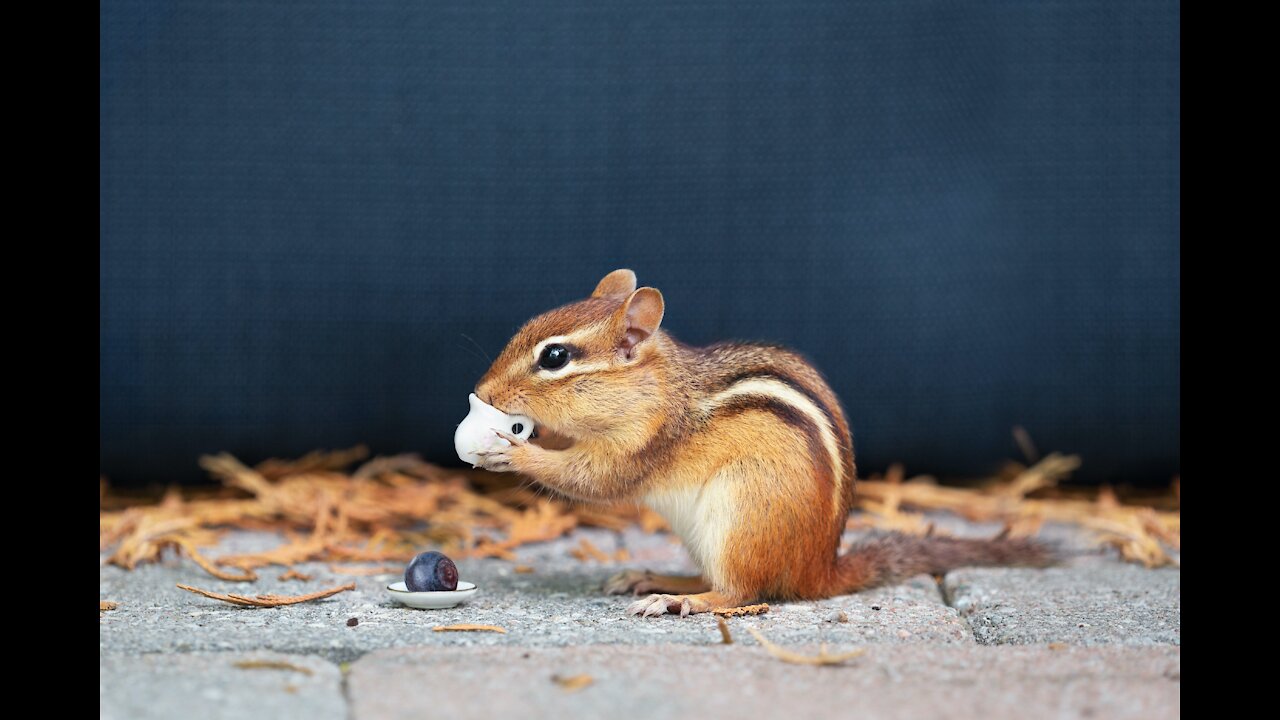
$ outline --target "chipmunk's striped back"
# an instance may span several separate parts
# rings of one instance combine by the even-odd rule
[[[704,357],[701,408],[709,418],[753,408],[768,411],[805,435],[818,477],[830,484],[832,517],[842,530],[853,499],[856,474],[850,429],[837,398],[824,379],[802,356],[782,346],[748,343],[719,343],[697,351]]]

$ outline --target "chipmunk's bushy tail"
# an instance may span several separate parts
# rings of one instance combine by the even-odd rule
[[[1062,557],[1057,549],[1040,541],[1028,539],[966,539],[933,536],[923,537],[893,533],[862,542],[837,559],[836,570],[832,579],[832,594],[844,594],[901,581],[918,574],[941,574],[956,568],[968,566],[1019,566],[1046,567],[1059,563]]]

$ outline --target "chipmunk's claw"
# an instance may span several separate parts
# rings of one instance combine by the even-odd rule
[[[521,446],[527,444],[526,440],[500,430],[494,429],[495,434],[508,442],[513,446]]]
[[[499,430],[492,429],[495,434],[508,442],[510,446],[475,450],[474,454],[479,458],[480,462],[473,466],[492,471],[504,472],[513,470],[513,454],[527,445],[527,441]]]

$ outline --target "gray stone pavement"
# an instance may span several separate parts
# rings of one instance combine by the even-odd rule
[[[949,574],[942,585],[924,575],[899,585],[815,602],[773,603],[767,615],[732,620],[737,644],[723,647],[713,616],[638,618],[624,615],[631,598],[603,596],[598,589],[606,577],[626,567],[692,573],[685,551],[668,537],[583,529],[557,541],[519,548],[517,562],[535,567],[534,574],[515,574],[512,562],[493,559],[459,561],[460,576],[481,588],[474,601],[450,610],[418,611],[392,604],[383,587],[396,578],[335,575],[320,563],[299,565],[314,580],[279,582],[277,568],[264,568],[257,583],[228,583],[211,578],[188,560],[174,558],[130,572],[104,565],[100,571],[100,598],[121,604],[100,618],[101,717],[173,717],[168,708],[184,707],[186,717],[384,717],[397,708],[437,708],[462,717],[546,716],[589,717],[610,708],[644,708],[657,718],[692,712],[754,716],[765,699],[818,716],[845,716],[855,709],[877,716],[917,716],[947,708],[947,716],[1024,716],[1033,705],[1052,717],[1176,717],[1180,652],[1180,571],[1153,571],[1097,556],[1077,558],[1050,570],[964,569]],[[176,582],[224,592],[298,594],[355,580],[358,589],[316,602],[270,609],[240,608],[178,590]],[[834,651],[866,646],[868,654],[841,668],[792,666],[769,657],[743,629],[749,624],[777,643],[807,653],[827,642]],[[581,562],[568,554],[583,536],[607,552],[625,546],[633,559],[626,563]],[[281,540],[269,533],[230,533],[211,556],[273,546]],[[272,652],[314,672],[236,667],[234,662]],[[431,626],[466,622],[501,625],[508,633],[434,633]],[[569,694],[549,680],[552,674],[592,673],[596,684]],[[965,534],[989,534],[991,529],[940,515],[939,526]],[[1068,546],[1083,547],[1080,537],[1065,528],[1048,528],[1047,534]]]
[[[102,718],[147,720],[189,717],[238,719],[256,717],[305,717],[311,720],[340,720],[348,716],[339,667],[317,657],[263,652],[236,654],[222,653],[161,654],[102,657],[100,664],[100,713]],[[253,667],[254,663],[272,663],[280,667]]]
[[[910,645],[874,645],[867,654],[842,666],[816,667],[785,664],[767,655],[743,632],[744,641],[730,646],[533,648],[517,656],[494,648],[424,648],[385,650],[371,654],[353,666],[348,679],[348,696],[357,719],[385,720],[408,716],[467,718],[643,717],[647,718],[852,717],[917,718],[939,717],[1010,718],[1173,718],[1179,715],[1180,657],[1178,648],[1149,649],[1111,648],[1100,650]],[[590,674],[594,684],[569,693],[551,678]],[[736,619],[735,627],[752,622]]]
[[[1042,570],[971,568],[954,571],[945,577],[945,591],[951,605],[969,621],[976,641],[983,644],[1024,644],[1058,642],[1087,645],[1110,644],[1147,645],[1180,644],[1180,571],[1172,569],[1151,570],[1099,559],[1077,560],[1072,566]]]

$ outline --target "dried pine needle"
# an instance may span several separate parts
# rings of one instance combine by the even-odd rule
[[[176,537],[167,538],[162,542],[169,542],[182,549],[197,565],[216,578],[227,581],[246,582],[257,581],[258,575],[250,569],[245,569],[240,573],[231,573],[217,567],[197,551],[193,543],[184,537]]]
[[[727,623],[723,615],[719,615],[717,618],[718,629],[721,635],[722,644],[732,644],[733,640]]]
[[[314,673],[311,669],[282,661],[256,660],[244,660],[233,663],[235,666],[242,669],[273,669],[295,671],[309,676]]]
[[[593,684],[594,680],[592,676],[588,674],[573,675],[575,676],[564,677],[557,675],[553,675],[551,679],[563,689],[567,692],[575,692]]]
[[[590,559],[600,562],[609,562],[611,558],[588,539],[584,537],[580,539],[578,547],[569,551],[571,555],[581,561],[585,562]]]
[[[341,592],[355,590],[356,586],[354,582],[345,585],[298,596],[283,596],[271,594],[257,596],[252,598],[236,594],[223,594],[205,590],[177,583],[176,587],[190,592],[237,605],[255,607],[273,607],[296,604],[329,597]]]
[[[755,628],[747,627],[748,632],[752,634],[766,651],[771,655],[785,662],[795,664],[819,666],[840,664],[847,660],[866,654],[866,649],[862,648],[846,653],[834,655],[827,653],[825,645],[821,646],[818,656],[807,656],[788,650],[769,641]]]
[[[506,629],[499,626],[478,624],[471,624],[458,624],[446,626],[436,626],[431,629],[435,632],[460,631],[466,631],[495,632],[503,634],[507,633]]]
[[[495,557],[514,560],[517,547],[558,538],[583,525],[618,531],[633,526],[650,533],[670,530],[662,518],[649,509],[627,504],[587,508],[544,497],[511,477],[481,471],[444,469],[411,455],[372,458],[351,472],[345,469],[368,455],[366,447],[342,450],[314,452],[297,460],[271,460],[250,468],[228,454],[201,457],[200,464],[225,486],[219,495],[170,487],[158,504],[128,506],[101,480],[100,509],[100,547],[110,563],[128,569],[159,560],[166,547],[177,547],[209,574],[224,580],[252,581],[255,568],[308,562],[385,564],[406,562],[427,546],[455,557]],[[926,476],[907,479],[901,466],[894,466],[884,478],[860,480],[856,513],[848,521],[849,528],[888,530],[924,535],[936,532],[924,512],[949,511],[971,520],[1002,523],[1012,537],[1036,535],[1043,523],[1069,523],[1092,532],[1098,545],[1115,548],[1121,559],[1153,567],[1178,564],[1180,546],[1179,479],[1172,488],[1171,511],[1123,504],[1109,491],[1100,491],[1093,500],[1043,496],[1080,465],[1078,457],[1049,453],[1028,466],[1012,463],[984,489],[942,487]],[[287,539],[274,549],[207,559],[196,548],[213,545],[228,528],[282,532]],[[611,556],[584,539],[572,552],[583,560],[624,561],[628,554],[620,548]],[[299,577],[286,570],[280,579]]]

